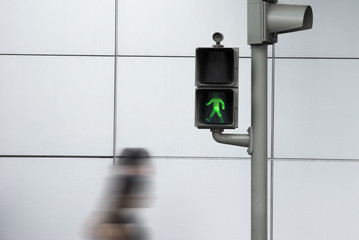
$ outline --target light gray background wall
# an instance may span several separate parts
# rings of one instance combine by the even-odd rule
[[[193,126],[194,100],[194,48],[201,46],[211,46],[211,35],[218,30],[225,35],[224,46],[240,48],[240,72],[239,129],[231,132],[245,132],[250,123],[250,47],[246,44],[246,0],[154,0],[52,0],[0,0],[0,240],[83,239],[81,232],[86,219],[98,206],[102,189],[111,168],[113,153],[119,153],[124,147],[146,147],[154,157],[156,169],[153,207],[143,212],[144,219],[152,230],[153,240],[250,239],[250,161],[245,149],[215,143],[208,130],[198,130]],[[314,13],[313,30],[280,36],[275,49],[275,66],[269,60],[269,77],[274,72],[274,94],[274,123],[269,135],[274,134],[274,142],[269,142],[269,157],[273,156],[273,222],[273,240],[355,239],[359,234],[359,149],[357,145],[359,138],[358,78],[359,72],[359,33],[357,29],[359,2],[354,0],[336,1],[307,0],[302,1],[286,0],[290,4],[310,4]],[[114,137],[114,118],[118,134]]]

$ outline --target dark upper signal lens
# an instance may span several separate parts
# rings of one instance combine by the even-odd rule
[[[233,49],[229,48],[198,48],[196,52],[197,77],[199,84],[222,84],[226,85],[231,84],[235,81],[234,76],[234,66],[235,54]]]

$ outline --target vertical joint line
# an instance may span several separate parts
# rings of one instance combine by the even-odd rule
[[[274,120],[275,96],[275,44],[273,44],[272,47],[272,72],[271,76],[272,80],[271,89],[271,159],[275,158],[274,157],[274,124],[275,118]]]
[[[113,115],[114,113],[113,120],[113,165],[115,164],[116,158],[117,135],[117,69],[118,59],[117,55],[118,49],[118,23],[118,0],[114,0],[115,2],[115,25],[114,48],[114,85],[113,83],[114,89],[113,91],[114,95],[114,104]]]
[[[271,158],[270,185],[270,240],[273,240],[273,219],[274,221],[273,212],[274,195],[273,197],[274,189],[274,119],[275,121],[274,115],[275,95],[275,44],[273,44],[272,47],[272,71],[271,102]]]

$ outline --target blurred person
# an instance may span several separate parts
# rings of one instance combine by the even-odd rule
[[[89,231],[90,238],[96,240],[148,240],[148,235],[145,229],[139,222],[136,217],[138,209],[148,206],[149,196],[149,186],[152,173],[152,167],[149,159],[149,155],[147,150],[140,148],[125,148],[121,154],[118,161],[114,165],[114,173],[110,180],[109,188],[105,195],[105,211],[96,214],[96,218]]]

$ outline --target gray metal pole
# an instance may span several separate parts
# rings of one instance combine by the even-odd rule
[[[251,159],[251,240],[267,240],[267,55],[267,45],[251,45],[251,61],[252,101],[251,111],[253,134],[253,153]]]

